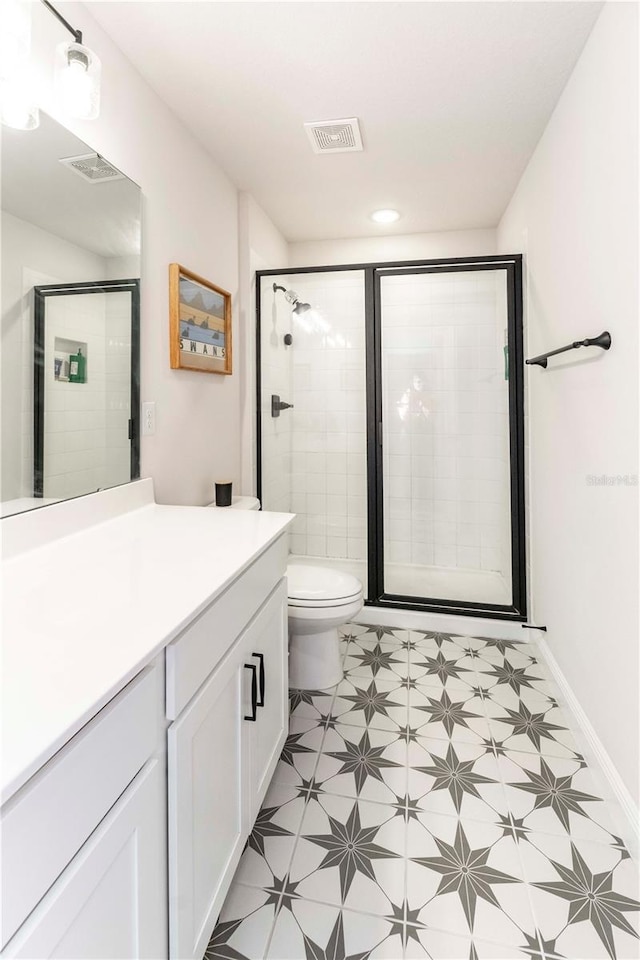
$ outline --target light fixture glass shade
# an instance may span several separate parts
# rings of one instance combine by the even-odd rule
[[[61,111],[68,117],[79,119],[95,119],[99,116],[100,102],[101,61],[89,48],[77,43],[63,42],[56,47],[55,75],[54,79],[56,100]]]
[[[6,126],[21,130],[31,130],[37,128],[40,122],[38,105],[33,95],[29,78],[23,71],[12,74],[11,78],[2,79],[0,86],[0,120]]]
[[[29,57],[31,41],[31,3],[27,0],[2,0],[0,42],[0,76],[7,78],[11,76],[17,68],[26,63]]]

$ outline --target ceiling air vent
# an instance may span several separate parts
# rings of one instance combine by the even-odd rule
[[[357,152],[364,150],[357,117],[348,119],[332,120],[305,123],[304,125],[315,153]]]
[[[97,153],[90,154],[67,158],[60,159],[59,162],[76,173],[89,183],[98,183],[123,179],[125,175],[105,160]]]

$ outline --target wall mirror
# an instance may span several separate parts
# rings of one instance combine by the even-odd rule
[[[141,196],[139,187],[64,127],[43,113],[37,130],[22,131],[1,127],[1,219],[2,241],[1,340],[1,462],[0,495],[2,517],[130,481],[139,477],[139,356]]]

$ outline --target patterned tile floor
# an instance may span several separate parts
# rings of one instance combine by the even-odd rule
[[[292,692],[290,735],[205,956],[206,960],[418,960],[503,960],[556,958],[630,960],[638,957],[638,872],[617,832],[611,808],[598,797],[598,788],[570,733],[570,718],[558,702],[557,690],[531,645],[468,637],[349,624],[343,632],[345,678],[335,690]]]

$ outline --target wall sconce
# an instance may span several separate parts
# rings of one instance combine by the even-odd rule
[[[73,28],[48,0],[41,0],[46,8],[61,22],[74,38],[74,42],[63,42],[56,47],[56,55],[54,85],[55,93],[61,108],[67,116],[77,119],[95,119],[99,116],[101,63],[98,57],[82,43],[82,32]]]
[[[30,3],[26,0],[3,0],[8,4],[9,16],[2,12],[3,41],[0,51],[2,58],[2,96],[1,119],[5,125],[24,130],[34,129],[39,123],[38,105],[32,93],[27,64],[30,35]],[[55,57],[54,92],[60,111],[70,118],[89,120],[99,116],[101,64],[99,58],[82,43],[82,32],[73,28],[48,0],[41,1],[73,37],[73,42],[63,42],[57,46]]]

